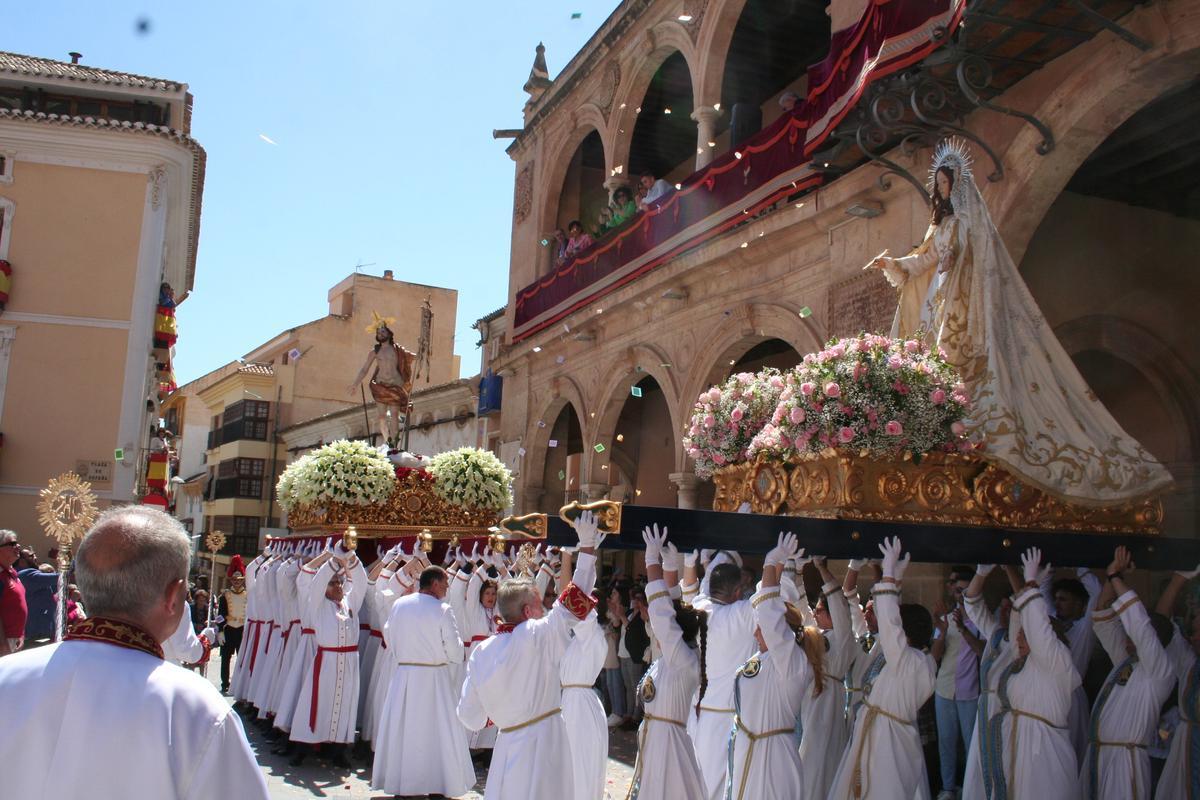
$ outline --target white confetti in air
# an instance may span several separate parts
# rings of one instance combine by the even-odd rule
[[[276,142],[266,135],[261,133],[259,135],[260,139],[270,145],[277,146],[277,142]]]

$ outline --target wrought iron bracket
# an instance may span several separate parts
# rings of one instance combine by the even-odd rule
[[[1055,139],[1050,127],[1033,115],[985,100],[980,93],[990,84],[992,77],[992,69],[986,59],[977,55],[965,53],[955,68],[958,89],[967,100],[974,106],[1021,119],[1035,128],[1042,135],[1042,142],[1037,145],[1036,152],[1040,155],[1044,156],[1053,151],[1056,145]]]
[[[1090,6],[1086,0],[1068,0],[1069,4],[1074,7],[1097,24],[1113,33],[1126,42],[1143,51],[1149,51],[1152,47],[1151,43],[1139,37]]]

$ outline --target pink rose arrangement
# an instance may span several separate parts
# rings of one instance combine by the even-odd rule
[[[906,452],[918,459],[927,452],[971,451],[963,421],[971,404],[955,370],[947,363],[943,353],[929,349],[921,339],[895,339],[870,333],[830,342],[823,351],[805,356],[801,365],[784,375],[777,405],[748,447],[746,459],[762,454],[777,458],[820,454],[831,449],[895,458]]]
[[[700,395],[695,404],[683,444],[688,454],[695,461],[695,474],[706,479],[721,466],[746,460],[751,441],[773,417],[786,384],[784,376],[777,369],[769,368],[756,373],[736,373],[719,386],[714,386]]]

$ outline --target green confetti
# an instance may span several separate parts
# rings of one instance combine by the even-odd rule
[[[573,12],[570,18],[573,20],[577,20],[582,18],[582,13],[580,12]]]
[[[643,393],[641,388],[637,386],[633,386],[631,389],[631,395],[638,398],[642,397]]]
[[[805,306],[800,309],[798,313],[801,318],[809,318],[813,313],[811,307]]]
[[[595,452],[599,453],[603,453],[606,449],[603,444],[597,443],[594,447]]]
[[[565,479],[566,475],[565,471],[561,470],[558,471],[558,476],[559,480],[561,480]]]

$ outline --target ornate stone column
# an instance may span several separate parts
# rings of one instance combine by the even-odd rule
[[[708,144],[715,141],[715,132],[716,122],[720,116],[720,111],[712,106],[700,106],[695,108],[691,115],[692,119],[697,122],[697,146],[696,169],[698,170],[708,165],[713,159],[716,148]]]
[[[696,509],[697,489],[700,480],[695,474],[687,472],[673,473],[667,477],[677,486],[677,507],[683,509]]]

